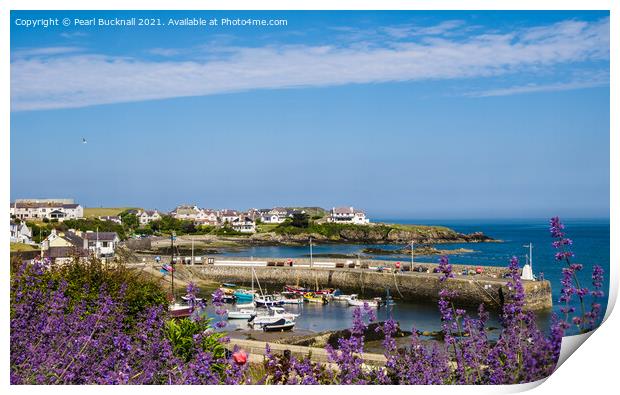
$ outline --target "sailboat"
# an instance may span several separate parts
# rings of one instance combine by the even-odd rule
[[[170,268],[169,272],[171,276],[171,302],[168,307],[169,315],[174,318],[181,318],[190,316],[193,312],[194,306],[186,304],[177,303],[175,298],[174,289],[174,249],[174,241],[177,237],[174,231],[171,236],[171,262],[169,268]]]
[[[253,319],[257,314],[255,308],[256,304],[254,301],[255,297],[254,282],[254,268],[252,268],[252,287],[251,291],[238,289],[235,290],[234,294],[233,294],[236,300],[236,310],[228,310],[228,319]]]

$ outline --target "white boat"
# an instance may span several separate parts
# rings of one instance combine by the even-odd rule
[[[170,303],[168,310],[171,317],[176,318],[180,318],[189,317],[192,313],[194,308],[186,304],[172,303],[171,305]]]
[[[239,309],[241,310],[232,311],[228,311],[228,319],[249,319],[257,314],[255,310],[251,309]]]
[[[265,324],[262,326],[262,330],[267,332],[268,331],[283,331],[290,330],[294,327],[295,323],[294,321],[285,319],[286,318],[282,318],[272,323]]]
[[[254,309],[256,306],[254,302],[252,302],[250,303],[240,304],[238,303],[235,305],[238,310],[245,309]]]
[[[283,303],[282,299],[274,295],[263,295],[265,296],[255,297],[255,302],[257,307],[264,307],[279,306],[283,304]]]
[[[341,295],[333,296],[333,300],[336,301],[341,301],[346,302],[349,300],[354,299],[358,297],[358,294],[352,294],[350,295]]]
[[[375,298],[371,300],[369,300],[357,299],[357,295],[355,298],[351,298],[347,301],[349,306],[362,307],[366,304],[370,307],[375,307],[375,308],[379,307],[381,303],[381,299],[379,298]]]
[[[270,307],[267,314],[259,314],[249,318],[248,321],[248,325],[254,329],[263,330],[266,325],[274,325],[279,322],[282,324],[281,319],[289,323],[294,321],[298,315],[296,314],[286,312],[283,308],[274,307]]]
[[[282,303],[283,304],[296,305],[303,304],[304,302],[303,298],[287,298],[285,297],[281,299]]]
[[[283,307],[269,307],[268,309],[269,313],[275,316],[277,315],[288,319],[294,320],[300,315],[286,311]]]
[[[188,295],[184,295],[186,296],[181,296],[181,298],[184,302],[189,303],[191,299]],[[202,298],[195,297],[194,300],[197,303],[202,302],[205,300]]]

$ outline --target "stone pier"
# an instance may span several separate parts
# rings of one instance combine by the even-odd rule
[[[457,292],[456,304],[476,307],[483,302],[489,310],[499,310],[510,294],[504,274],[507,269],[495,267],[482,267],[482,274],[458,274],[444,282],[439,282],[440,274],[432,272],[433,264],[420,263],[432,273],[410,271],[401,272],[393,269],[394,262],[380,261],[372,261],[372,266],[354,267],[329,267],[325,264],[316,263],[312,268],[303,264],[304,260],[296,259],[293,266],[270,266],[275,261],[266,259],[256,260],[240,258],[222,260],[218,259],[211,264],[195,265],[176,264],[175,278],[186,281],[205,280],[234,283],[249,286],[252,280],[252,270],[254,270],[262,288],[279,289],[286,284],[298,285],[310,288],[339,288],[345,293],[357,293],[364,297],[385,296],[387,288],[394,298],[415,302],[436,302],[441,288],[447,288]],[[525,293],[525,307],[529,310],[544,310],[552,307],[551,284],[546,281],[523,281]],[[480,267],[453,265],[454,271],[459,273]],[[385,264],[386,271],[380,272],[373,267]],[[269,266],[263,264],[269,261]]]

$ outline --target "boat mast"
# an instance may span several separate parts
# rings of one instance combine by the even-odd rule
[[[173,231],[171,235],[171,286],[172,302],[174,303],[175,299],[174,292],[174,241],[176,234],[177,233]]]

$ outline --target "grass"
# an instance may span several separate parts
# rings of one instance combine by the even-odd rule
[[[106,208],[100,207],[102,208],[84,208],[84,217],[89,218],[89,217],[112,216],[116,216],[125,210],[132,209],[131,207],[110,208]]]
[[[257,226],[257,232],[260,233],[264,233],[273,231],[279,224],[260,224],[258,225]]]
[[[33,251],[37,251],[38,247],[32,245],[21,243],[17,243],[11,242],[10,245],[10,252],[20,252]]]

